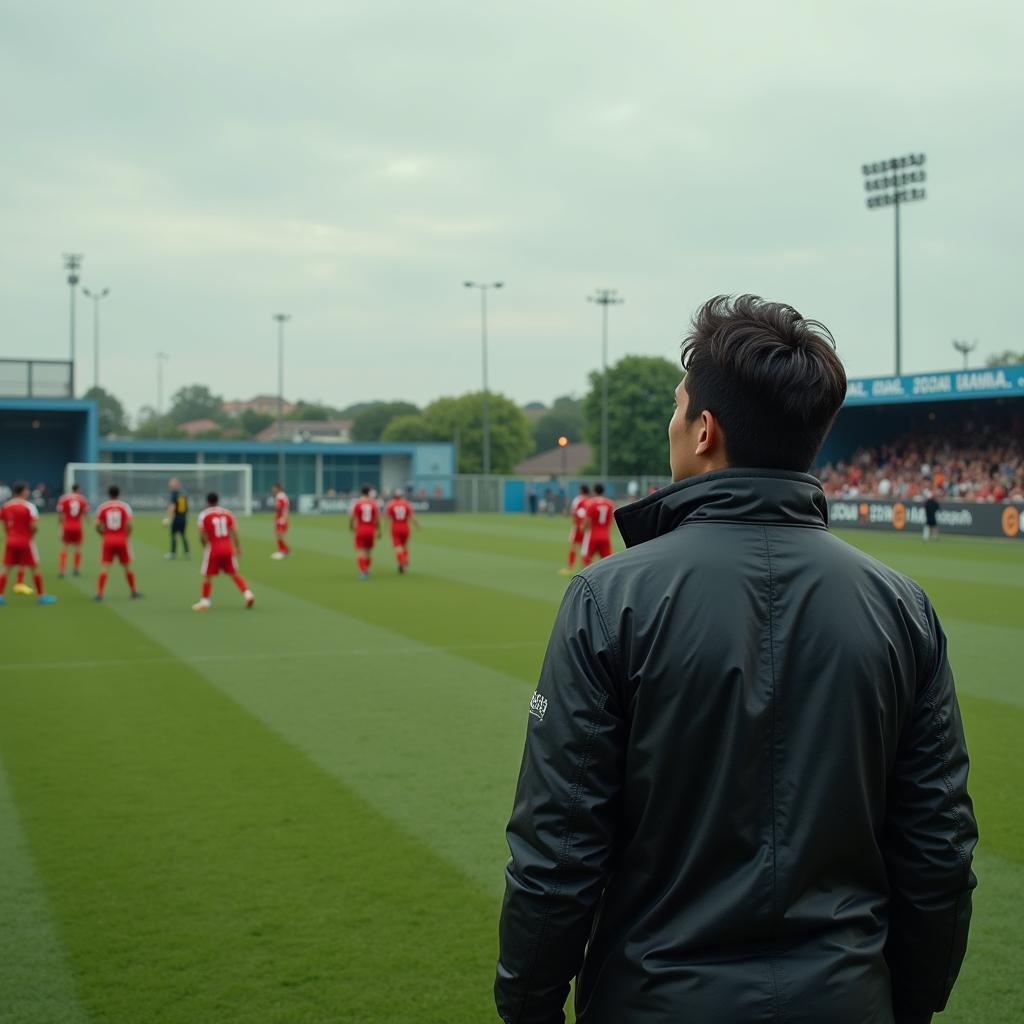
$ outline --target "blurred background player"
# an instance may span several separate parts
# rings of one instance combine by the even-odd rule
[[[421,525],[414,512],[413,506],[404,496],[403,489],[396,489],[391,500],[385,508],[385,514],[391,521],[391,533],[392,543],[395,550],[399,573],[404,574],[408,566],[408,543],[412,524],[416,525],[417,529],[422,529]]]
[[[354,543],[357,553],[357,561],[360,580],[369,579],[369,572],[372,560],[372,552],[376,539],[381,536],[380,510],[378,505],[371,495],[371,487],[363,486],[361,490],[361,496],[354,501],[350,509],[350,528],[354,534]]]
[[[923,540],[926,542],[933,540],[937,541],[939,537],[939,528],[937,520],[937,515],[941,507],[933,492],[929,490],[925,492],[925,501],[924,505],[925,517],[925,524],[923,528]]]
[[[246,608],[251,608],[254,602],[254,595],[239,572],[236,556],[242,554],[235,518],[230,511],[219,506],[219,494],[211,492],[207,496],[207,507],[200,514],[197,520],[200,541],[204,549],[201,571],[202,579],[200,600],[191,607],[193,611],[209,611],[213,577],[224,571],[230,576],[243,596]]]
[[[137,591],[135,575],[131,567],[132,560],[129,539],[132,529],[133,514],[129,505],[119,499],[119,487],[111,486],[108,490],[109,499],[99,506],[96,513],[96,528],[102,539],[101,554],[101,566],[97,584],[96,601],[102,601],[108,577],[108,567],[115,559],[123,565],[132,598],[137,599],[143,596]]]
[[[164,557],[173,560],[176,556],[177,540],[180,536],[185,559],[189,558],[189,549],[186,532],[189,504],[187,495],[181,490],[181,482],[176,478],[172,478],[169,482],[170,494],[163,525],[170,525],[170,550]]]
[[[275,529],[277,549],[270,557],[275,560],[281,560],[289,554],[290,549],[285,540],[285,535],[288,529],[290,501],[281,484],[275,482],[271,488],[275,503]]]
[[[559,570],[560,574],[569,576],[573,574],[578,551],[585,539],[587,522],[587,504],[590,499],[590,490],[587,484],[580,484],[578,495],[574,497],[570,505],[569,514],[572,520],[570,532],[567,566]]]
[[[38,568],[39,562],[38,553],[33,539],[38,527],[38,510],[27,498],[28,484],[21,482],[14,484],[12,497],[0,509],[0,518],[5,528],[5,543],[3,566],[0,570],[0,605],[4,602],[4,595],[10,566],[18,566],[17,585],[25,589],[24,580],[26,569],[32,568],[39,604],[46,605],[54,603],[57,598],[44,592],[43,580]]]
[[[582,554],[583,565],[588,566],[596,555],[605,558],[612,554],[610,531],[614,515],[614,504],[604,496],[604,485],[600,483],[594,485],[594,496],[585,504],[588,527],[583,545]]]
[[[73,548],[73,576],[80,576],[84,519],[89,507],[87,499],[81,495],[79,484],[73,483],[69,492],[61,496],[57,503],[56,509],[60,520],[62,544],[59,556],[59,577],[64,578],[66,572],[68,548]]]

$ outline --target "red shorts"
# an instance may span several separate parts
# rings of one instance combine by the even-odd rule
[[[3,562],[4,566],[15,566],[33,568],[37,567],[39,563],[38,552],[33,542],[22,543],[13,543],[8,541],[5,546]]]
[[[105,540],[102,545],[101,556],[100,562],[105,565],[110,564],[115,561],[119,561],[121,564],[126,565],[132,561],[131,553],[129,544],[127,540],[107,541]]]
[[[591,532],[585,539],[582,553],[585,558],[591,558],[599,555],[603,558],[610,556],[612,553],[611,540],[609,535],[595,537]]]
[[[222,572],[232,575],[238,573],[237,559],[232,548],[217,549],[209,545],[204,550],[201,568],[201,574],[205,576],[213,576]]]
[[[570,537],[570,544],[574,546],[582,544],[585,538],[585,527],[576,525],[571,528]]]
[[[398,547],[402,547],[406,546],[410,535],[410,529],[408,525],[392,525],[391,536],[393,546]]]
[[[283,534],[287,532],[288,528],[288,520],[275,520],[275,532],[279,534]]]
[[[359,550],[370,550],[374,547],[376,539],[376,532],[375,528],[358,527],[355,531],[354,542],[355,548]]]
[[[74,527],[64,526],[62,530],[62,543],[66,544],[77,545],[81,544],[83,539],[82,527]]]

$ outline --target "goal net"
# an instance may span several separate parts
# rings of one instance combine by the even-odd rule
[[[245,516],[252,513],[252,467],[248,464],[211,464],[83,463],[68,463],[65,473],[65,488],[69,491],[72,484],[78,483],[82,492],[93,506],[107,498],[108,487],[115,484],[120,488],[120,497],[136,511],[164,511],[168,504],[171,478],[180,481],[180,489],[189,499],[190,508],[196,512],[205,506],[206,495],[210,492],[218,493],[221,505]]]

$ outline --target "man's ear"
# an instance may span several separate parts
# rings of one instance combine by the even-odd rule
[[[701,412],[701,426],[698,436],[695,454],[699,456],[712,457],[721,454],[722,446],[722,437],[721,430],[714,416],[709,411],[705,410]]]

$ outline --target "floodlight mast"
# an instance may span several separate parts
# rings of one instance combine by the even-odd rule
[[[901,263],[900,206],[906,202],[923,201],[927,196],[923,184],[927,176],[923,168],[926,159],[925,154],[912,154],[907,156],[899,157],[862,165],[865,189],[869,193],[866,204],[869,209],[892,206],[894,211],[895,273],[895,373],[900,376],[902,367],[901,319]]]
[[[600,471],[602,479],[607,481],[609,465],[609,403],[608,380],[608,309],[610,305],[621,304],[626,300],[617,296],[617,290],[610,288],[598,288],[593,295],[587,297],[587,301],[596,303],[602,307],[602,393],[601,416],[601,446]]]
[[[76,332],[76,321],[75,298],[78,284],[80,280],[79,272],[81,267],[83,256],[79,253],[63,253],[63,264],[67,274],[67,281],[70,291],[69,342],[71,368],[69,397],[74,397],[75,393]]]
[[[487,294],[489,290],[504,288],[504,282],[500,281],[485,283],[467,280],[462,283],[466,289],[479,289],[481,301],[481,339],[482,361],[482,467],[484,476],[489,478],[491,471],[491,449],[490,404],[488,365],[488,323]]]
[[[952,340],[953,347],[962,355],[964,363],[964,370],[968,370],[968,362],[969,354],[975,350],[978,346],[978,341],[969,342],[958,340]]]

